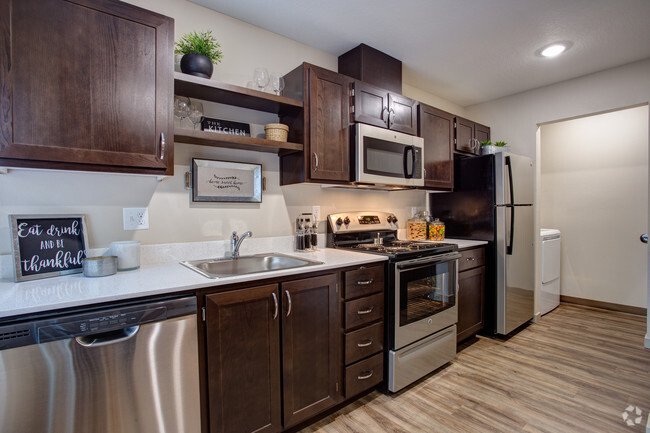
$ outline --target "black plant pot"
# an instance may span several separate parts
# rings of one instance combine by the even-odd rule
[[[181,72],[188,74],[209,79],[213,73],[213,65],[209,58],[200,54],[190,53],[182,56],[180,63]]]

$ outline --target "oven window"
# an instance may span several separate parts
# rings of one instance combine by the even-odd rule
[[[439,312],[454,306],[456,301],[456,293],[454,280],[455,276],[455,261],[451,261],[400,271],[399,282],[399,326],[404,326],[409,324],[434,315]]]

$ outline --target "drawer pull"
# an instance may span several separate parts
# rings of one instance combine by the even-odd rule
[[[477,259],[474,257],[470,257],[466,258],[466,261],[474,261]]]
[[[360,341],[362,342],[357,343],[357,347],[359,347],[359,348],[371,346],[373,343],[373,339],[371,338],[368,339]]]
[[[368,285],[373,283],[374,281],[374,279],[369,279],[371,280],[361,281],[357,281],[357,285]]]
[[[359,315],[363,315],[371,313],[374,309],[374,307],[371,307],[365,310],[358,310],[357,313]]]
[[[363,372],[359,375],[357,377],[358,380],[364,380],[368,379],[372,377],[374,373],[374,370],[368,370],[370,371]]]

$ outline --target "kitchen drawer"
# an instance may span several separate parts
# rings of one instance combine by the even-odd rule
[[[383,266],[377,266],[367,267],[363,266],[356,270],[344,272],[345,285],[344,294],[344,299],[352,299],[371,294],[384,291],[384,267]]]
[[[481,266],[485,266],[485,250],[484,246],[479,248],[476,248],[460,251],[461,257],[459,260],[459,272]]]
[[[383,321],[358,330],[351,332],[345,334],[345,365],[351,364],[357,361],[379,352],[383,351]]]
[[[345,329],[349,330],[378,320],[383,319],[384,309],[384,293],[379,293],[377,294],[354,300],[345,302]]]
[[[371,357],[345,368],[345,397],[348,398],[367,390],[383,381],[383,353],[379,353]]]

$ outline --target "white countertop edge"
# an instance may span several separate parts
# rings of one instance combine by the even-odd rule
[[[172,263],[144,265],[136,270],[119,272],[110,276],[94,278],[85,277],[82,273],[17,283],[0,281],[0,320],[31,314],[42,313],[75,307],[159,296],[176,293],[190,292],[199,289],[286,276],[292,276],[338,268],[386,261],[387,257],[383,256],[335,249],[323,248],[314,252],[272,251],[321,262],[321,264],[283,270],[214,279],[207,278],[178,263]]]

